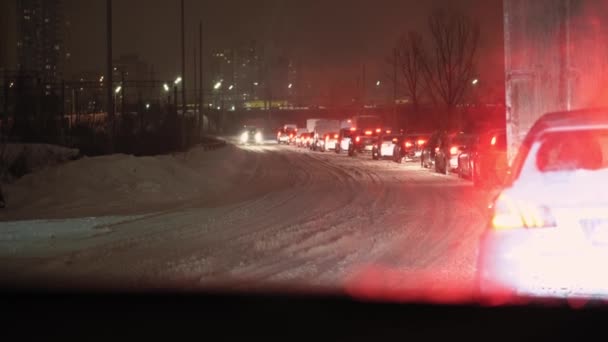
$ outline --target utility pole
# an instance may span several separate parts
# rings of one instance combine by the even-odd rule
[[[204,83],[203,62],[203,57],[204,53],[203,46],[203,23],[201,20],[199,23],[199,77],[200,87],[199,92],[200,90],[199,101],[199,117],[198,124],[199,122],[198,132],[201,132],[204,124],[203,119],[204,121],[204,111],[205,107],[204,94],[204,89],[205,81]]]
[[[115,114],[114,110],[113,86],[113,75],[112,58],[113,54],[112,49],[112,0],[106,0],[106,41],[107,47],[106,74],[106,86],[107,106],[109,130],[109,144],[108,148],[110,153],[114,153],[114,118]]]
[[[121,97],[121,117],[124,121],[125,117],[125,94],[126,90],[125,83],[125,72],[124,68],[125,67],[121,68],[121,90],[119,94]]]
[[[366,101],[366,90],[367,86],[366,75],[366,66],[364,63],[362,66],[362,101],[363,107],[365,107]]]
[[[397,128],[397,107],[398,85],[398,52],[397,48],[394,48],[393,51],[394,56],[393,57],[393,101],[392,105],[393,109],[393,117],[394,115],[393,122],[394,128]]]
[[[198,98],[199,94],[198,89],[198,64],[197,51],[196,44],[194,44],[193,53],[193,59],[194,75],[193,80],[194,78],[194,102],[193,100],[194,109],[193,111],[196,115],[198,107],[199,103]]]
[[[182,120],[181,127],[182,143],[182,147],[185,147],[185,121],[187,109],[186,86],[186,68],[185,45],[185,11],[184,0],[181,0],[181,39],[182,61],[181,69],[182,85]]]

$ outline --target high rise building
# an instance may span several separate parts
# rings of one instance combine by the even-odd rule
[[[24,72],[38,78],[45,84],[54,83],[62,79],[66,59],[69,55],[65,48],[63,40],[66,28],[63,4],[63,0],[17,0],[17,67]]]
[[[16,43],[16,21],[15,17],[16,9],[16,3],[13,1],[0,1],[0,31],[1,35],[0,40],[0,70],[14,70],[16,62],[16,51],[15,47]]]

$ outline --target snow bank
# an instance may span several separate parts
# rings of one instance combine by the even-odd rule
[[[246,160],[236,148],[228,147],[220,150],[208,152],[198,148],[183,154],[149,157],[136,157],[128,155],[115,155],[91,158],[85,158],[34,172],[5,187],[5,195],[8,207],[0,213],[0,220],[54,218],[76,217],[140,213],[159,211],[195,200],[208,201],[226,191]]]
[[[76,159],[79,155],[79,150],[59,146],[44,144],[24,144],[8,143],[0,146],[0,161],[6,170],[12,165],[21,157],[25,158],[25,166],[29,172],[41,169],[50,166]],[[3,181],[11,181],[15,178],[7,173],[4,177]]]

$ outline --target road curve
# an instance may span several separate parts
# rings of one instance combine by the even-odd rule
[[[163,211],[127,217],[95,226],[101,233],[76,241],[56,240],[53,247],[29,246],[11,254],[2,247],[0,266],[10,278],[26,281],[43,281],[59,286],[71,284],[136,288],[143,287],[195,288],[215,287],[245,289],[293,285],[304,288],[311,286],[346,291],[356,296],[385,296],[407,300],[413,296],[457,293],[460,299],[470,296],[478,238],[483,228],[487,196],[475,190],[470,184],[455,177],[438,175],[415,164],[397,164],[390,161],[374,161],[368,156],[349,157],[331,152],[321,153],[268,143],[262,146],[231,146],[221,151],[225,163],[235,162],[238,171],[225,177],[232,177],[223,193],[212,197],[206,196],[170,207]]]

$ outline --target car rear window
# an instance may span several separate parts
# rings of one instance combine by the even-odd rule
[[[608,130],[582,130],[584,131],[554,132],[545,134],[542,139],[541,145],[536,156],[536,166],[542,172],[570,171],[577,170],[596,170],[608,168]]]
[[[392,136],[383,136],[382,140],[387,142],[390,141],[392,142],[394,139],[398,138],[398,136],[394,136],[390,135]]]

